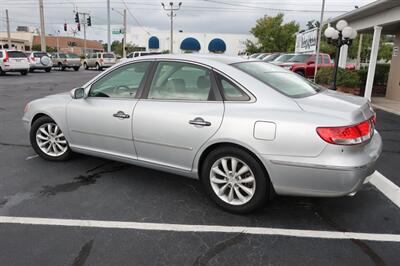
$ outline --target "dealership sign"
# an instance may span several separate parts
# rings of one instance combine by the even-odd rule
[[[298,53],[312,52],[316,52],[317,39],[318,33],[318,28],[313,28],[315,29],[308,30],[297,34],[296,37],[296,41],[295,52]]]

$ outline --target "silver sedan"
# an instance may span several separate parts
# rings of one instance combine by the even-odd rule
[[[79,88],[75,88],[69,93],[53,95],[29,102],[25,108],[23,122],[30,135],[31,146],[44,159],[55,161],[67,160],[74,152],[93,155],[200,179],[212,200],[226,210],[238,213],[249,212],[263,205],[272,194],[310,196],[341,196],[351,194],[359,190],[369,175],[373,174],[375,162],[381,153],[382,144],[381,137],[375,129],[375,113],[366,99],[325,89],[291,72],[264,62],[233,57],[202,55],[155,55],[122,62],[102,73]]]

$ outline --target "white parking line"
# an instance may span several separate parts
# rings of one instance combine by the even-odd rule
[[[400,188],[376,170],[371,176],[369,183],[370,183],[374,186],[396,205],[400,208]]]
[[[22,217],[18,217],[0,216],[0,224],[16,224],[33,225],[60,226],[73,227],[96,228],[123,229],[144,230],[163,231],[186,232],[198,232],[221,233],[240,233],[256,235],[269,235],[295,237],[308,238],[333,239],[352,239],[372,241],[400,242],[400,235],[392,234],[357,233],[353,232],[328,231],[308,230],[287,229],[256,227],[230,226],[204,225],[169,224],[161,223],[149,223],[133,222],[111,221],[89,220],[63,219],[42,218]]]

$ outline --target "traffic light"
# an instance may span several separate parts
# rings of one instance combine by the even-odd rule
[[[87,26],[91,26],[92,25],[91,21],[91,17],[89,16],[87,19]]]
[[[77,30],[80,31],[81,31],[81,27],[79,22],[77,25]]]
[[[79,23],[79,14],[80,13],[76,12],[75,17],[75,22],[78,23]]]
[[[67,23],[64,23],[64,31],[67,31]]]

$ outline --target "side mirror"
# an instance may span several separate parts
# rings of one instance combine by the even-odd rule
[[[307,65],[311,65],[316,63],[313,61],[309,61],[308,60]]]
[[[85,92],[84,88],[75,88],[70,91],[70,94],[73,99],[80,99],[85,97]]]

